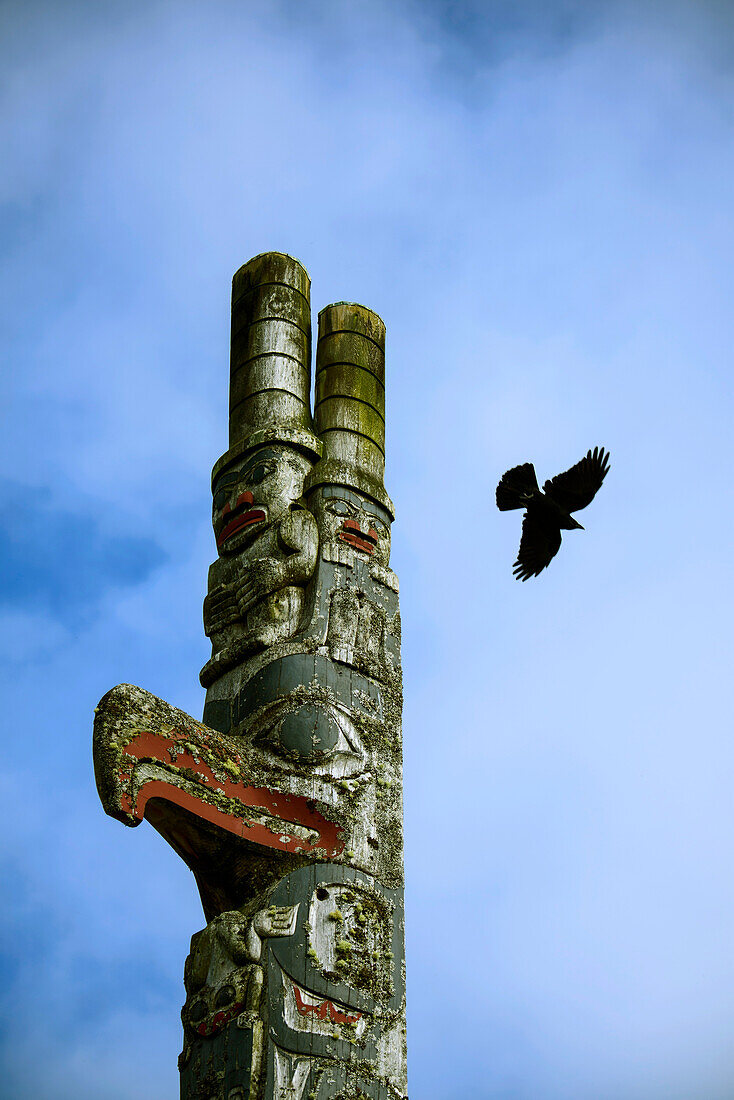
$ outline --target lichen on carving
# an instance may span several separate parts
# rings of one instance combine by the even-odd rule
[[[102,699],[95,722],[95,768],[104,808],[129,826],[147,819],[189,864],[199,888],[208,926],[194,935],[185,971],[184,1048],[181,1058],[181,1100],[404,1100],[406,1092],[402,824],[401,693],[399,583],[389,564],[393,504],[384,488],[384,323],[364,306],[341,302],[321,310],[315,364],[315,406],[311,413],[311,323],[308,276],[296,259],[271,252],[244,264],[233,279],[229,446],[212,471],[212,518],[215,552],[204,603],[204,626],[213,650],[199,677],[207,690],[202,723],[135,687],[121,684]]]

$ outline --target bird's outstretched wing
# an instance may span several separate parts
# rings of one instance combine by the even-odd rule
[[[544,486],[544,492],[563,509],[570,513],[584,508],[593,500],[609,469],[609,452],[605,452],[604,448],[595,447],[593,451],[589,450],[586,456],[568,470],[547,481]]]
[[[517,579],[524,581],[539,574],[550,562],[557,553],[561,545],[561,529],[554,524],[549,525],[545,519],[530,512],[523,517],[522,535],[517,559],[513,568],[513,573]]]

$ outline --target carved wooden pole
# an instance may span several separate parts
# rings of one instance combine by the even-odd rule
[[[208,925],[194,936],[185,969],[184,1042],[180,1060],[182,1100],[395,1100],[406,1096],[404,963],[400,626],[397,578],[388,565],[393,505],[384,488],[384,326],[378,315],[359,305],[338,302],[319,314],[314,416],[310,408],[311,344],[309,277],[296,259],[274,252],[253,258],[233,279],[230,402],[230,447],[212,470],[213,524],[218,556],[211,568],[203,619],[213,652],[200,677],[207,690],[203,724],[137,687],[121,684],[101,699],[93,728],[97,784],[105,811],[131,826],[147,819],[192,869]]]

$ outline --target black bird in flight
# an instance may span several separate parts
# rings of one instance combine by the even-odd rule
[[[586,456],[568,470],[545,482],[542,493],[539,488],[533,463],[526,463],[510,469],[502,477],[496,489],[497,506],[502,511],[525,507],[520,545],[513,572],[517,579],[524,581],[538,574],[547,567],[561,546],[561,530],[584,529],[570,514],[586,507],[593,500],[609,469],[609,452],[596,446],[593,451],[589,450]]]

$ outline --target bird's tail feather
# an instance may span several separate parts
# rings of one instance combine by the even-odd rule
[[[496,491],[496,502],[499,510],[509,510],[527,507],[528,499],[539,492],[536,474],[532,463],[525,463],[509,470],[502,477]]]

